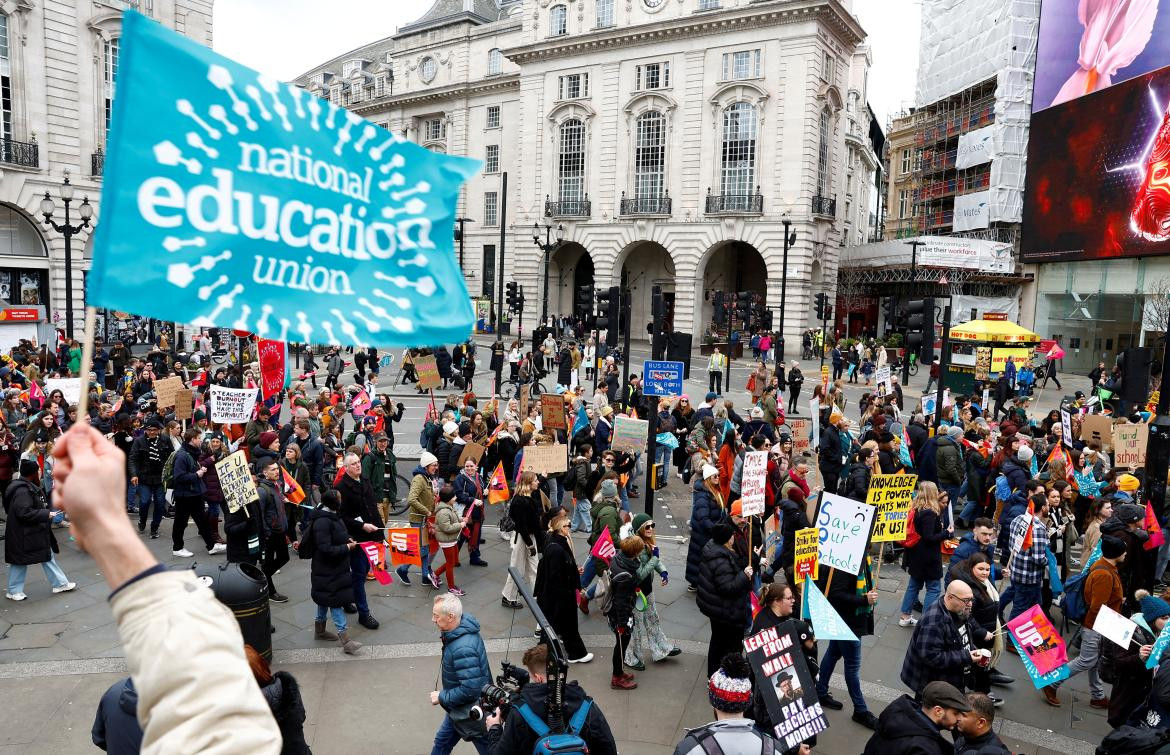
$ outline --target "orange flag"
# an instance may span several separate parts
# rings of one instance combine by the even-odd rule
[[[283,480],[285,497],[289,501],[295,504],[300,503],[305,500],[306,496],[305,492],[302,487],[288,472],[284,467],[280,467]]]
[[[1034,504],[1029,500],[1028,507],[1029,522],[1021,545],[1021,550],[1026,550],[1031,548],[1033,544],[1034,514]]]
[[[496,504],[507,501],[510,497],[510,493],[502,463],[503,462],[499,462],[489,482],[488,489],[488,500],[489,504]]]

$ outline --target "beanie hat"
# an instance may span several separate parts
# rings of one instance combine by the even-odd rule
[[[956,439],[962,437],[963,433],[963,428],[958,425],[953,425],[948,428],[948,434],[951,438]]]
[[[1170,616],[1170,603],[1160,597],[1151,594],[1145,590],[1139,590],[1135,592],[1135,597],[1139,602],[1140,610],[1148,625],[1153,628],[1156,620],[1163,617]]]
[[[730,512],[730,516],[743,516],[742,511],[742,501],[737,501],[731,505]]]
[[[618,491],[616,482],[612,479],[609,479],[602,481],[600,491],[603,498],[611,499],[618,497]]]
[[[206,413],[202,410],[198,409],[193,411],[193,419],[197,422],[206,419]]]
[[[20,477],[28,478],[39,477],[40,475],[40,467],[38,463],[35,459],[21,459],[19,467],[19,473]]]
[[[464,421],[459,424],[458,429],[458,433],[460,436],[467,435],[471,434],[471,423],[468,421]]]
[[[420,466],[425,468],[433,464],[439,463],[437,457],[432,453],[424,451],[421,455],[420,460]]]
[[[1119,538],[1109,535],[1101,537],[1101,551],[1102,557],[1113,559],[1120,557],[1126,550],[1126,543]]]
[[[640,513],[632,519],[632,532],[637,534],[645,524],[653,522],[652,517],[644,513]]]
[[[712,392],[708,392],[705,397],[705,401],[709,402],[714,401],[718,399],[718,394]]]
[[[448,421],[444,423],[442,429],[444,434],[449,435],[453,435],[457,434],[459,430],[459,426],[453,421]]]
[[[1130,492],[1138,490],[1140,486],[1140,482],[1135,476],[1128,474],[1123,474],[1117,477],[1116,482],[1118,489],[1123,491]]]
[[[722,659],[720,667],[709,679],[709,701],[714,709],[728,713],[739,713],[744,711],[751,705],[752,689],[751,668],[741,654],[731,652]]]
[[[267,448],[273,441],[278,439],[278,433],[271,431],[265,431],[259,435],[259,444],[261,448]]]
[[[1142,520],[1145,514],[1144,508],[1135,504],[1123,504],[1115,508],[1114,516],[1124,524],[1130,524]]]
[[[1016,455],[1016,459],[1020,462],[1025,464],[1030,463],[1034,455],[1033,450],[1028,446],[1021,446]]]
[[[702,468],[702,476],[704,481],[718,475],[718,470],[715,466],[708,464],[704,464]]]

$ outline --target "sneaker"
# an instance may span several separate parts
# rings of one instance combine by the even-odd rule
[[[190,558],[194,556],[194,554],[185,548],[178,550],[173,550],[172,555],[176,557],[186,558]]]
[[[918,619],[912,616],[907,618],[900,618],[898,621],[898,625],[901,627],[914,627],[918,623]]]
[[[426,578],[426,580],[431,588],[435,590],[440,590],[440,584],[438,579],[435,573],[431,572]]]
[[[830,693],[826,693],[818,696],[819,701],[823,708],[834,710],[842,710],[844,707],[843,703],[834,698]]]
[[[158,539],[159,537],[159,532],[156,530],[152,531],[151,530],[150,537],[152,539]]]
[[[27,595],[21,591],[17,593],[6,593],[5,596],[7,599],[15,601],[22,601],[26,599]]]
[[[626,666],[632,669],[639,671],[644,671],[646,667],[644,663],[640,661],[634,663],[627,663]]]
[[[226,544],[217,543],[212,546],[208,551],[208,555],[216,555],[222,553],[226,551]]]
[[[533,635],[534,639],[539,641],[542,636],[542,631],[539,627],[534,630]]]
[[[853,721],[871,730],[875,730],[878,722],[877,718],[871,711],[857,711],[855,710],[851,717]]]
[[[696,593],[698,589],[695,585],[692,584],[688,584],[686,588],[688,592]]]
[[[458,597],[462,597],[466,595],[465,591],[464,591],[459,588],[455,587],[450,587],[447,592]]]
[[[523,604],[519,601],[510,601],[505,597],[501,597],[501,604],[504,608],[513,609],[519,609],[523,608]]]
[[[58,594],[68,592],[75,590],[77,586],[76,583],[71,582],[67,582],[66,584],[61,586],[52,588],[52,594]]]
[[[996,669],[991,669],[989,676],[989,681],[994,686],[1007,686],[1012,684],[1016,681],[1014,678]]]
[[[410,586],[411,582],[406,572],[396,570],[395,574],[396,573],[403,585]]]
[[[583,656],[576,659],[569,659],[569,664],[580,663],[588,663],[592,661],[594,657],[594,653],[588,652]]]
[[[289,598],[284,595],[274,591],[275,592],[270,593],[269,598],[270,602],[283,603],[288,602]]]
[[[138,526],[138,531],[141,533],[145,531],[146,527],[146,522],[144,521],[139,521]]]

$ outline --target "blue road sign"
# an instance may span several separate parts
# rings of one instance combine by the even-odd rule
[[[677,361],[646,361],[643,366],[644,394],[650,396],[676,396],[682,394],[684,367],[683,362]]]

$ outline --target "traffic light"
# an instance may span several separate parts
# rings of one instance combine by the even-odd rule
[[[718,291],[714,293],[713,302],[714,310],[713,314],[714,324],[718,327],[722,327],[726,324],[728,315],[724,292]]]
[[[601,289],[596,292],[597,306],[597,312],[596,329],[606,331],[606,338],[605,342],[608,348],[616,347],[618,338],[619,324],[620,289],[616,285],[605,289]]]
[[[524,308],[525,302],[524,293],[522,285],[518,287],[518,293],[516,299],[516,304],[515,311],[522,312]]]
[[[826,293],[817,293],[814,297],[814,309],[817,320],[823,320],[827,319],[826,313],[828,306],[828,298]]]
[[[882,309],[885,326],[887,332],[899,330],[898,315],[898,303],[896,297],[887,297],[882,302]]]
[[[751,323],[751,302],[752,292],[740,292],[736,294],[735,310],[737,311],[735,315],[742,328],[746,329],[750,327]]]
[[[580,287],[576,292],[574,313],[588,313],[592,308],[593,297],[594,298],[592,285]]]
[[[919,354],[920,361],[928,361],[933,348],[934,334],[934,302],[932,298],[911,300],[907,302],[905,323],[906,331],[906,347],[909,353]]]
[[[765,331],[772,331],[773,327],[773,311],[765,309],[762,313],[760,323]]]
[[[518,284],[514,281],[510,281],[506,283],[506,289],[505,300],[510,311],[517,312],[518,288]]]

